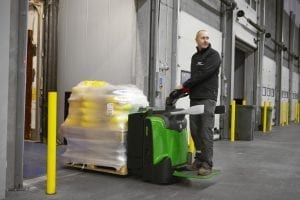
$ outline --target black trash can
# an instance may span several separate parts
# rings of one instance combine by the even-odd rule
[[[255,106],[253,105],[236,105],[236,128],[235,132],[236,136],[236,140],[244,140],[249,141],[253,140],[253,135],[255,124]]]

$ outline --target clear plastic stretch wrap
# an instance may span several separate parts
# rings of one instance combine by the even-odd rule
[[[72,93],[69,99],[69,111],[66,121],[61,125],[60,132],[66,138],[68,143],[66,152],[62,156],[65,162],[72,163],[90,164],[95,165],[115,168],[117,170],[126,165],[126,139],[128,116],[129,113],[137,112],[139,108],[148,106],[148,102],[146,97],[143,92],[133,85],[111,85],[103,81],[84,81],[72,88]]]

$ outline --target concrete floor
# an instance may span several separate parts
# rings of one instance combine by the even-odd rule
[[[47,149],[46,148],[46,144],[37,142],[25,141],[24,148],[24,160],[23,173],[24,179],[29,179],[45,175],[46,171],[46,153]],[[57,147],[57,154],[58,158],[65,150],[67,146],[61,145]],[[64,163],[60,160],[58,160],[57,167],[58,165],[58,170],[62,168]]]
[[[57,194],[48,196],[44,193],[45,183],[45,177],[40,177],[33,179],[27,179],[24,184],[26,189],[25,191],[9,191],[7,194],[7,199],[15,200],[22,199],[47,199],[80,200],[84,199],[95,200],[101,199],[112,200],[141,199],[158,200],[162,199],[183,200],[191,199],[200,200],[236,200],[259,200],[263,199],[282,200],[292,200],[299,199],[300,193],[300,125],[291,124],[287,127],[280,127],[274,128],[272,132],[265,134],[259,132],[255,133],[255,138],[252,142],[240,141],[233,143],[226,141],[216,141],[214,149],[215,151],[214,159],[215,167],[221,170],[221,175],[209,180],[197,180],[193,181],[187,180],[177,184],[164,186],[156,185],[144,182],[134,178],[116,176],[100,173],[89,172],[63,168],[58,170],[57,189]]]

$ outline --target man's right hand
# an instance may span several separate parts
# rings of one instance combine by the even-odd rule
[[[180,84],[181,85],[177,85],[175,88],[175,89],[179,90],[183,88],[184,87]]]

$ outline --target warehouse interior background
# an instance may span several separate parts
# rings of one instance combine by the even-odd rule
[[[46,141],[47,133],[47,95],[49,91],[58,91],[58,125],[62,124],[68,112],[67,102],[71,89],[82,80],[103,80],[113,84],[134,84],[146,95],[151,106],[163,108],[166,96],[189,75],[191,57],[195,50],[195,33],[201,29],[209,30],[211,46],[221,54],[222,62],[219,77],[219,90],[218,105],[224,105],[229,112],[232,99],[238,102],[245,100],[246,104],[255,106],[255,130],[261,130],[261,107],[267,100],[273,109],[272,124],[277,127],[297,120],[297,106],[300,100],[300,0],[100,0],[83,0],[79,1],[67,0],[1,0],[0,5],[0,58],[1,62],[0,87],[1,94],[0,100],[0,199],[4,199],[7,190],[22,189],[24,178],[24,153],[27,143],[42,143]],[[226,140],[230,139],[230,112],[215,116],[215,131],[217,139]],[[178,102],[178,107],[189,108],[189,100],[187,96]],[[58,143],[63,144],[65,139],[58,135]]]

